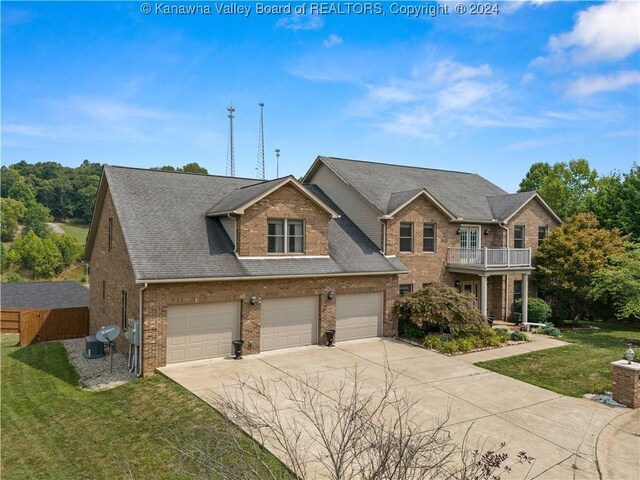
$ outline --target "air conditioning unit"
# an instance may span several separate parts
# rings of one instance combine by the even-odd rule
[[[84,353],[86,358],[90,359],[104,357],[104,345],[102,341],[97,340],[95,336],[87,336],[85,339],[85,349]]]

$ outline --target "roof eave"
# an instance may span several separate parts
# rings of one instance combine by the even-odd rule
[[[340,277],[347,276],[396,275],[408,273],[408,270],[390,270],[392,271],[354,272],[343,272],[319,274],[285,275],[249,276],[225,277],[205,277],[183,278],[153,279],[137,279],[135,283],[161,284],[168,283],[192,283],[201,282],[224,281],[270,280],[280,279],[315,278]]]

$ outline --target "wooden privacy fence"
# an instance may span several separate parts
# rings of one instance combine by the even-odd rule
[[[20,311],[10,310],[0,310],[0,329],[1,333],[20,333]]]
[[[68,308],[48,310],[0,310],[0,317],[2,325],[2,332],[9,332],[8,328],[15,328],[11,331],[20,333],[20,345],[26,346],[32,343],[55,340],[78,338],[88,335],[89,329],[89,307],[78,307],[76,308]],[[19,330],[15,330],[16,323]]]

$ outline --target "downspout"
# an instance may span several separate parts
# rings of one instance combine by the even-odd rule
[[[140,342],[139,351],[138,368],[138,372],[136,372],[139,377],[142,376],[143,368],[142,369],[143,353],[143,302],[143,294],[144,290],[149,286],[145,281],[144,286],[142,286],[139,291],[139,317],[140,329],[139,336]]]
[[[234,237],[232,242],[233,244],[233,253],[236,254],[237,252],[237,245],[236,247],[237,241],[237,219],[236,217],[232,217],[231,214],[227,214],[227,217],[234,220]]]
[[[509,281],[508,274],[506,274],[505,288],[504,311],[504,320],[507,321],[508,319],[508,309],[509,287]],[[506,234],[506,247],[509,248],[509,230],[507,222],[499,222],[498,225],[505,230]]]

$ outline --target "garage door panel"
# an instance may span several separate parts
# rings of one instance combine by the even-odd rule
[[[239,336],[239,319],[240,315],[239,302],[226,302],[222,303],[216,303],[170,306],[168,312],[167,345],[167,363],[172,363],[224,356],[232,353],[231,341]]]
[[[336,340],[339,341],[375,337],[381,335],[382,313],[382,292],[375,292],[373,293],[338,295],[336,298]]]
[[[261,310],[261,341],[260,350],[264,351],[312,344],[316,343],[317,319],[317,297],[293,297],[280,299],[266,299],[262,301]]]

